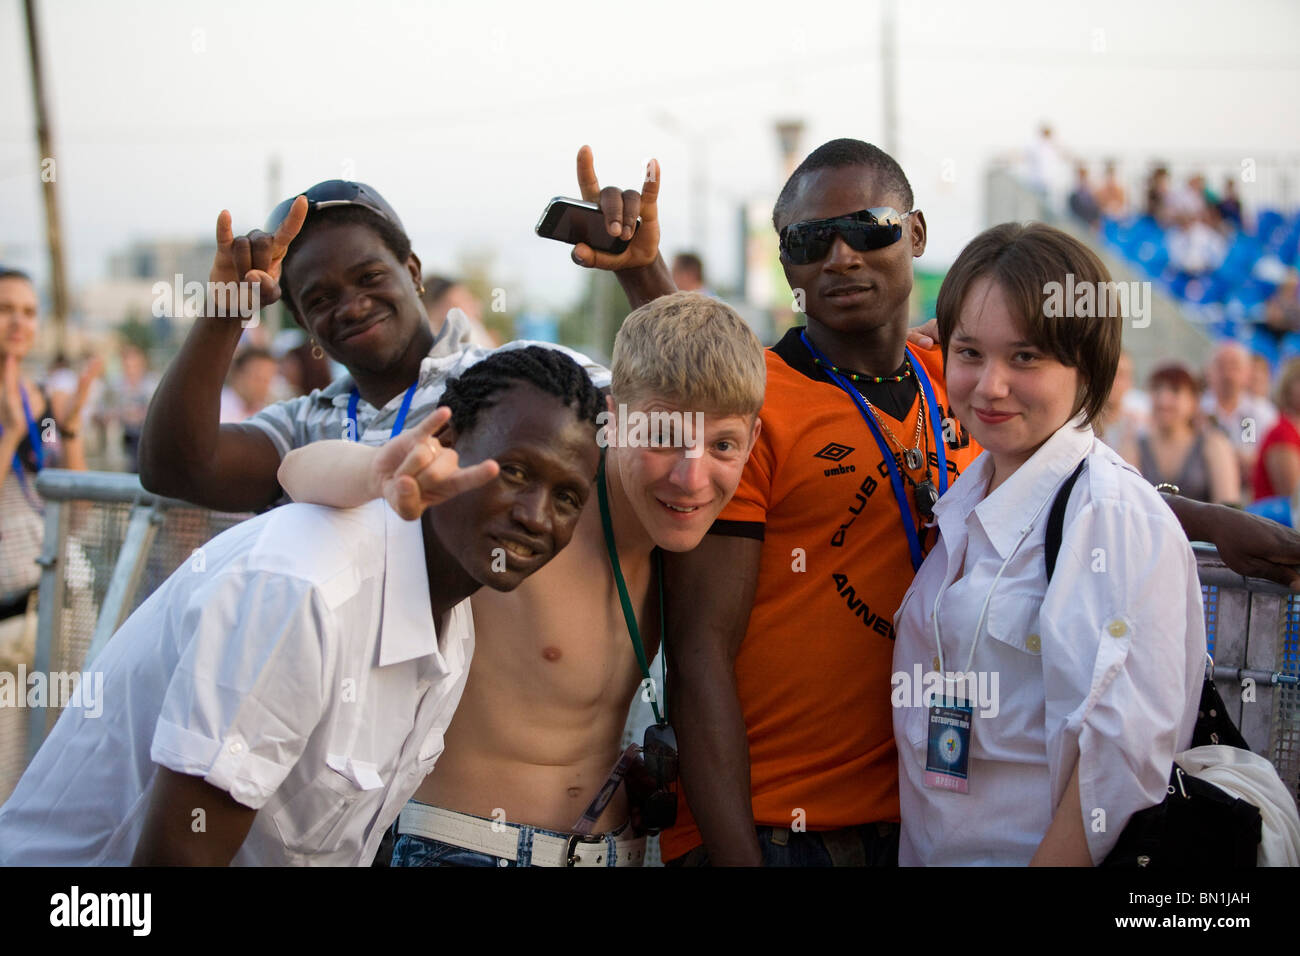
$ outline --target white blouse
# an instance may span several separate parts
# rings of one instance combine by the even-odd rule
[[[1139,474],[1077,421],[1064,426],[987,498],[993,463],[987,451],[971,464],[934,509],[941,537],[920,569],[895,618],[894,729],[900,759],[901,865],[1027,865],[1044,836],[1077,763],[1084,828],[1094,864],[1104,859],[1133,813],[1164,799],[1174,754],[1190,744],[1206,653],[1202,598],[1194,554],[1177,520],[1158,494]],[[937,598],[944,673],[974,672],[968,792],[963,794],[924,785],[930,717],[924,690],[934,687],[938,656],[933,618]],[[1062,483],[1086,455],[1087,463],[1071,494],[1053,579],[1047,582],[1043,542],[1051,503]]]

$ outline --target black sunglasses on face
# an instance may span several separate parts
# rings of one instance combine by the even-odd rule
[[[834,218],[805,221],[788,225],[780,231],[780,247],[783,258],[792,265],[804,265],[820,261],[829,254],[836,235],[840,236],[854,250],[864,252],[887,247],[902,238],[902,222],[916,210],[900,213],[891,207],[877,207]]]

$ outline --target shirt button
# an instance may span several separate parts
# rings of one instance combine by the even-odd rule
[[[937,672],[940,668],[940,660],[936,655],[932,660],[932,670]]]
[[[1127,625],[1122,620],[1114,620],[1108,626],[1108,631],[1111,636],[1117,638],[1125,636],[1128,631]]]
[[[229,744],[228,750],[232,754],[240,754],[243,750],[243,744],[237,741]]]
[[[1026,640],[1026,646],[1029,651],[1036,653],[1040,652],[1041,644],[1039,635],[1035,634],[1029,634]]]

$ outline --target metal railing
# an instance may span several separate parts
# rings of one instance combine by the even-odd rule
[[[37,488],[45,500],[45,543],[42,555],[36,652],[29,670],[46,674],[85,670],[124,619],[205,542],[248,516],[217,513],[143,491],[135,475],[47,470],[38,475]],[[1300,596],[1268,582],[1246,579],[1224,567],[1213,547],[1196,545],[1196,554],[1204,598],[1208,645],[1216,663],[1214,675],[1220,692],[1251,748],[1273,761],[1292,796],[1300,796]],[[0,802],[7,797],[59,713],[57,706],[0,709]],[[633,706],[625,737],[637,741],[648,720]]]
[[[201,544],[249,515],[212,512],[189,503],[153,495],[142,488],[136,475],[45,469],[37,476],[36,487],[44,502],[44,544],[37,561],[41,568],[38,596],[38,619],[34,658],[27,664],[30,673],[47,675],[84,671],[124,620]],[[0,709],[0,801],[7,797],[27,763],[34,756],[61,709],[48,700],[42,705]]]
[[[1219,692],[1251,749],[1271,760],[1294,799],[1300,800],[1300,596],[1272,582],[1244,578],[1224,566],[1215,549],[1207,544],[1194,545],[1204,600],[1208,649],[1215,663],[1213,676]]]

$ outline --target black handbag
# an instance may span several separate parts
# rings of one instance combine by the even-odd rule
[[[1262,817],[1258,807],[1186,772],[1175,761],[1163,802],[1132,814],[1112,851],[1100,864],[1106,867],[1141,867],[1159,869],[1195,867],[1255,867],[1262,834]],[[1231,719],[1212,679],[1208,677],[1203,682],[1191,747],[1222,745],[1248,750],[1248,745]],[[1052,577],[1062,538],[1064,516],[1072,488],[1085,465],[1082,461],[1062,486],[1052,504],[1045,536],[1045,554],[1048,581]]]

